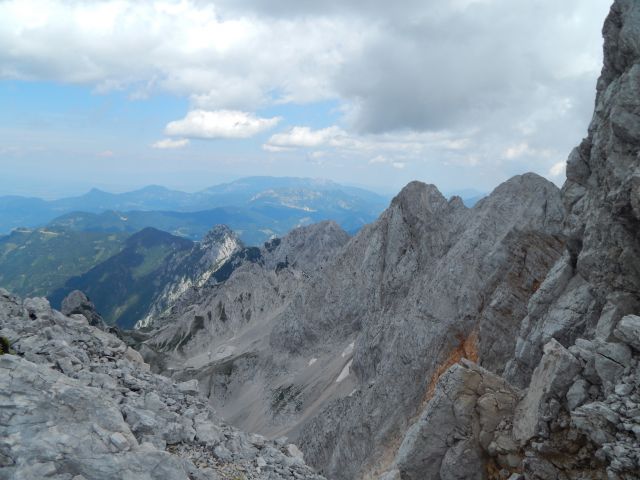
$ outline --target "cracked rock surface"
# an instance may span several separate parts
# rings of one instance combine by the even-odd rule
[[[177,384],[165,377],[151,373],[139,353],[129,347],[118,338],[91,325],[84,315],[74,314],[69,317],[51,309],[47,301],[40,298],[22,300],[0,289],[0,335],[9,340],[16,355],[0,355],[0,479],[28,480],[46,478],[59,480],[124,479],[192,480],[219,479],[322,479],[306,466],[298,450],[283,439],[278,442],[265,441],[264,437],[244,433],[226,425],[198,394],[197,381]]]

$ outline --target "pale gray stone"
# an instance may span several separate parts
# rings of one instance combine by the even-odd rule
[[[580,362],[571,353],[555,340],[552,340],[544,346],[544,354],[538,366],[534,372],[526,396],[518,405],[515,412],[513,435],[522,444],[528,442],[531,438],[540,434],[546,405],[553,398],[561,398],[565,396],[575,377],[581,370]]]
[[[567,401],[567,405],[570,411],[573,410],[584,403],[589,397],[588,391],[590,386],[589,382],[582,378],[580,378],[574,382],[567,392],[566,397]]]
[[[627,315],[621,319],[614,331],[615,336],[620,340],[628,344],[635,349],[640,351],[640,316],[634,315]]]

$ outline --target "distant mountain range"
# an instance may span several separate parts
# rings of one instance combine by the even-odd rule
[[[216,224],[224,224],[235,230],[246,245],[258,245],[275,236],[282,236],[293,228],[329,219],[335,221],[349,233],[356,233],[362,226],[375,220],[388,204],[390,198],[364,189],[342,185],[326,180],[286,177],[247,177],[228,183],[218,185],[193,193],[171,190],[161,186],[150,186],[131,192],[116,194],[94,189],[83,195],[50,201],[34,198],[15,196],[0,196],[0,234],[22,227],[32,228],[46,225],[57,228],[94,232],[136,232],[148,226],[197,241]],[[461,195],[466,205],[471,206],[484,195],[474,189],[451,193]]]
[[[327,180],[269,177],[247,177],[230,183],[222,184],[193,193],[172,190],[159,186],[150,186],[131,192],[116,194],[94,189],[81,196],[48,201],[40,199],[15,196],[0,197],[0,232],[8,233],[17,227],[36,227],[49,224],[84,231],[119,231],[134,232],[146,227],[153,227],[196,240],[202,237],[214,224],[226,224],[238,232],[245,243],[257,245],[274,236],[286,234],[291,228],[332,218],[349,231],[355,232],[364,225],[373,221],[388,203],[389,198],[363,189],[341,185]]]
[[[234,242],[249,246],[258,246],[275,237],[282,237],[295,228],[332,219],[350,234],[355,234],[365,225],[374,221],[390,200],[385,197],[360,188],[345,186],[325,180],[299,178],[250,177],[211,187],[195,193],[186,193],[152,185],[129,193],[114,194],[94,189],[84,195],[51,201],[22,197],[0,197],[0,232],[12,232],[0,238],[0,286],[24,296],[46,296],[52,298],[57,307],[62,294],[77,288],[88,290],[109,323],[118,320],[125,324],[137,315],[146,315],[152,301],[163,292],[158,291],[167,279],[147,290],[137,281],[141,278],[135,271],[140,260],[152,271],[169,255],[183,255],[192,250],[197,259],[208,243],[206,235],[215,225],[227,225],[233,232]],[[101,291],[108,278],[137,291],[145,291],[139,299],[129,305],[130,297],[126,292]],[[456,192],[471,205],[479,195],[475,190]],[[153,249],[142,248],[149,242],[156,242]],[[186,283],[198,281],[186,275]],[[171,292],[165,292],[165,298],[171,298]],[[205,264],[205,271],[213,267]]]

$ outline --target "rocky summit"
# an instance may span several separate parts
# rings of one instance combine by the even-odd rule
[[[118,338],[91,325],[83,314],[66,315],[51,309],[47,301],[40,298],[22,300],[0,289],[0,335],[11,344],[11,353],[0,355],[0,478],[22,480],[47,478],[59,480],[103,479],[209,480],[214,479],[322,479],[306,466],[298,447],[283,440],[269,441],[259,435],[249,435],[226,425],[198,394],[197,381],[178,383],[150,372],[142,357]]]
[[[640,3],[635,0],[615,0],[604,26],[604,66],[598,83],[595,111],[586,137],[570,155],[563,189],[532,173],[512,177],[470,209],[457,197],[446,199],[435,186],[411,181],[380,216],[352,237],[331,221],[300,227],[259,247],[244,247],[229,230],[220,226],[178,261],[163,263],[164,282],[132,332],[109,333],[87,295],[74,291],[56,312],[41,298],[21,300],[0,290],[0,479],[244,479],[259,478],[423,480],[640,480]]]

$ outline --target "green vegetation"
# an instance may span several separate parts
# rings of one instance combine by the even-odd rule
[[[167,268],[174,261],[189,253],[193,246],[193,242],[152,228],[147,228],[127,238],[124,249],[80,275],[70,278],[67,282],[48,297],[56,309],[67,294],[76,289],[83,291],[92,301],[106,322],[110,324],[117,324],[124,328],[130,328],[147,314],[151,304],[167,283],[174,280],[173,275]]]
[[[46,296],[64,285],[69,278],[83,273],[121,251],[128,234],[122,233],[84,232],[52,227],[33,229],[17,229],[9,235],[0,238],[0,286],[21,296]]]
[[[0,355],[7,354],[15,354],[15,353],[11,348],[10,342],[9,341],[6,337],[0,336]]]
[[[140,248],[137,252],[143,259],[141,264],[132,269],[132,275],[134,279],[139,279],[151,273],[158,268],[158,266],[163,264],[165,260],[173,251],[170,245],[160,245],[149,248]]]

